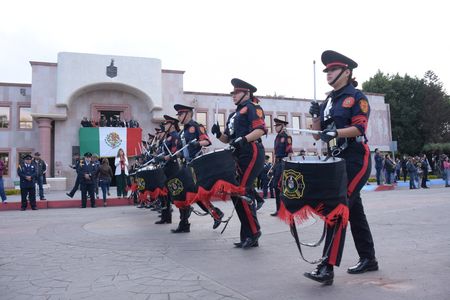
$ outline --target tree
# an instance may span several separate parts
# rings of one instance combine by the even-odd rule
[[[375,75],[362,85],[364,91],[385,94],[385,100],[390,106],[392,131],[393,139],[398,141],[398,145],[399,151],[403,153],[414,154],[420,153],[426,143],[439,143],[444,141],[450,134],[449,128],[450,102],[437,76],[430,70],[425,74],[424,79],[413,78],[405,74],[405,76],[384,74],[379,70]]]

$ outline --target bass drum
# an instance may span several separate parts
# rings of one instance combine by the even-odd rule
[[[245,188],[240,187],[237,180],[236,163],[231,150],[219,150],[204,154],[192,160],[190,164],[193,168],[196,182],[198,187],[198,197],[200,201],[220,199],[225,200],[232,194],[244,194]]]
[[[347,190],[347,182],[346,165],[344,160],[340,158],[329,158],[325,160],[315,156],[296,156],[283,159],[283,170],[281,180],[281,199],[284,212],[279,217],[290,222],[295,215],[297,222],[307,217],[308,213],[314,213],[326,219],[335,217],[337,215],[343,215],[348,217]]]
[[[179,208],[186,207],[192,204],[196,199],[197,187],[193,179],[191,168],[187,166],[182,166],[175,175],[168,179],[166,184],[174,204]]]

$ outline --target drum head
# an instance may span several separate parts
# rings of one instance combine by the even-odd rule
[[[319,156],[292,156],[291,158],[287,157],[283,159],[283,161],[288,162],[304,164],[329,164],[336,163],[343,160],[341,159],[343,158],[331,157],[326,160],[326,156],[317,157]]]

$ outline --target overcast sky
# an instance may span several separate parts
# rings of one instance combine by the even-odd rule
[[[448,9],[444,7],[445,1],[394,1],[390,0],[364,1],[319,1],[271,1],[219,0],[110,1],[83,0],[71,1],[26,1],[2,1],[0,23],[0,82],[31,83],[30,60],[57,62],[57,52],[77,52],[160,58],[164,69],[184,70],[184,91],[226,93],[230,91],[230,78],[237,77],[254,84],[258,89],[257,95],[279,94],[289,97],[314,98],[314,74],[313,61],[316,60],[317,99],[323,99],[325,92],[330,89],[326,83],[320,58],[322,51],[330,49],[343,53],[358,62],[360,66],[353,72],[360,84],[370,78],[379,70],[385,73],[416,76],[422,78],[426,70],[432,70],[438,75],[448,93],[450,85],[450,53]]]

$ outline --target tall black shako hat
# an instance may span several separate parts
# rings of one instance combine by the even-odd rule
[[[257,90],[257,88],[250,84],[242,80],[237,78],[233,78],[231,81],[232,86],[233,84],[234,90],[229,94],[233,94],[236,92],[249,92],[252,94],[256,92]]]
[[[288,122],[277,118],[274,118],[274,121],[277,126],[277,124],[288,125]]]
[[[327,72],[330,68],[335,67],[341,67],[346,68],[352,70],[358,66],[358,64],[353,60],[335,51],[329,50],[327,50],[322,53],[321,60],[324,65],[325,65],[325,70],[324,68],[323,72]]]
[[[184,105],[180,104],[175,104],[174,107],[175,110],[179,113],[193,111],[194,109],[194,107]]]

